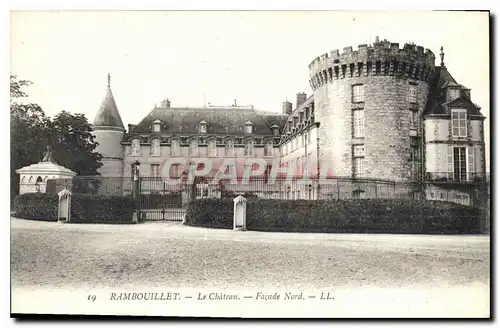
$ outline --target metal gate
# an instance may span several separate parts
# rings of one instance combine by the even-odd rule
[[[140,177],[139,186],[140,191],[139,194],[139,209],[141,213],[141,219],[145,221],[183,221],[186,214],[186,209],[188,201],[189,193],[184,183],[172,184],[168,184],[162,179],[164,178]]]

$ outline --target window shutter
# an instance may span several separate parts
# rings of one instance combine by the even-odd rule
[[[474,177],[475,172],[474,157],[474,147],[468,147],[467,152],[468,152],[467,161],[468,180],[472,180]]]
[[[453,147],[449,146],[447,149],[447,157],[448,175],[448,179],[453,179],[454,166],[453,163]]]

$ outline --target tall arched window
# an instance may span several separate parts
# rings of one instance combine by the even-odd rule
[[[171,143],[171,155],[175,156],[179,155],[180,150],[179,141],[178,139],[173,139]]]
[[[197,156],[198,154],[198,140],[192,140],[190,144],[189,153],[190,151],[189,155],[193,156]]]
[[[265,145],[264,152],[264,156],[272,156],[273,154],[273,142],[271,141],[267,141]]]
[[[208,143],[208,156],[213,157],[215,157],[217,155],[216,152],[216,141],[214,140],[209,140]]]
[[[155,156],[159,156],[160,154],[160,140],[158,139],[155,139],[151,140],[151,155]]]
[[[245,147],[245,156],[248,157],[253,156],[254,154],[254,141],[252,140],[250,140],[246,142]]]
[[[226,149],[225,147],[226,152],[225,156],[231,157],[229,156],[234,156],[234,141],[232,140],[227,140],[226,145]]]
[[[130,152],[132,156],[136,156],[140,155],[140,139],[133,139],[131,142],[131,152]]]

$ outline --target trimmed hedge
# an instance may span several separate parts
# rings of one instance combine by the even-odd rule
[[[71,204],[71,214],[70,223],[132,223],[132,219],[135,208],[132,197],[124,196],[107,196],[85,195],[72,195]],[[58,196],[42,193],[28,193],[16,197],[15,204],[16,216],[20,218],[35,220],[50,221],[57,221],[58,209]]]
[[[16,212],[15,216],[21,218],[26,219],[46,221],[57,221],[58,201],[58,196],[44,193],[28,193],[26,194],[18,195],[14,200],[14,208]]]
[[[132,223],[133,214],[135,210],[134,202],[132,196],[118,196],[84,195],[73,195],[71,202],[71,223]]]
[[[247,203],[247,219],[246,226],[248,230],[283,232],[319,232],[342,233],[396,233],[419,234],[463,234],[480,233],[480,213],[479,209],[452,203],[429,201],[390,199],[330,200],[319,201],[301,200],[283,200],[249,199]],[[190,203],[188,208],[185,225],[213,228],[233,229],[233,201],[229,199],[200,199]]]

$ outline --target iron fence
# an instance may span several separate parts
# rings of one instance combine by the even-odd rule
[[[250,197],[255,197],[269,199],[308,199],[312,200],[331,199],[381,198],[406,199],[425,199],[461,203],[467,205],[483,205],[489,201],[489,174],[476,174],[475,179],[466,182],[446,179],[448,173],[427,173],[425,181],[415,182],[369,179],[355,179],[347,177],[341,177],[322,179],[315,177],[308,178],[296,177],[277,178],[263,177],[239,178],[219,180],[213,177],[198,177],[193,180],[182,178],[173,183],[167,181],[161,177],[140,177],[139,189],[140,195],[150,195],[144,203],[152,207],[164,207],[164,203],[173,204],[180,204],[193,199],[206,198],[234,197],[240,194]],[[70,180],[52,180],[47,187],[47,192],[57,192],[67,187],[75,194],[110,195],[125,195],[132,194],[133,188],[133,180],[129,177],[78,176]]]
[[[464,183],[489,183],[490,179],[489,173],[481,172],[468,172],[464,171],[448,172],[427,172],[425,175],[425,181],[432,182],[441,182]]]

